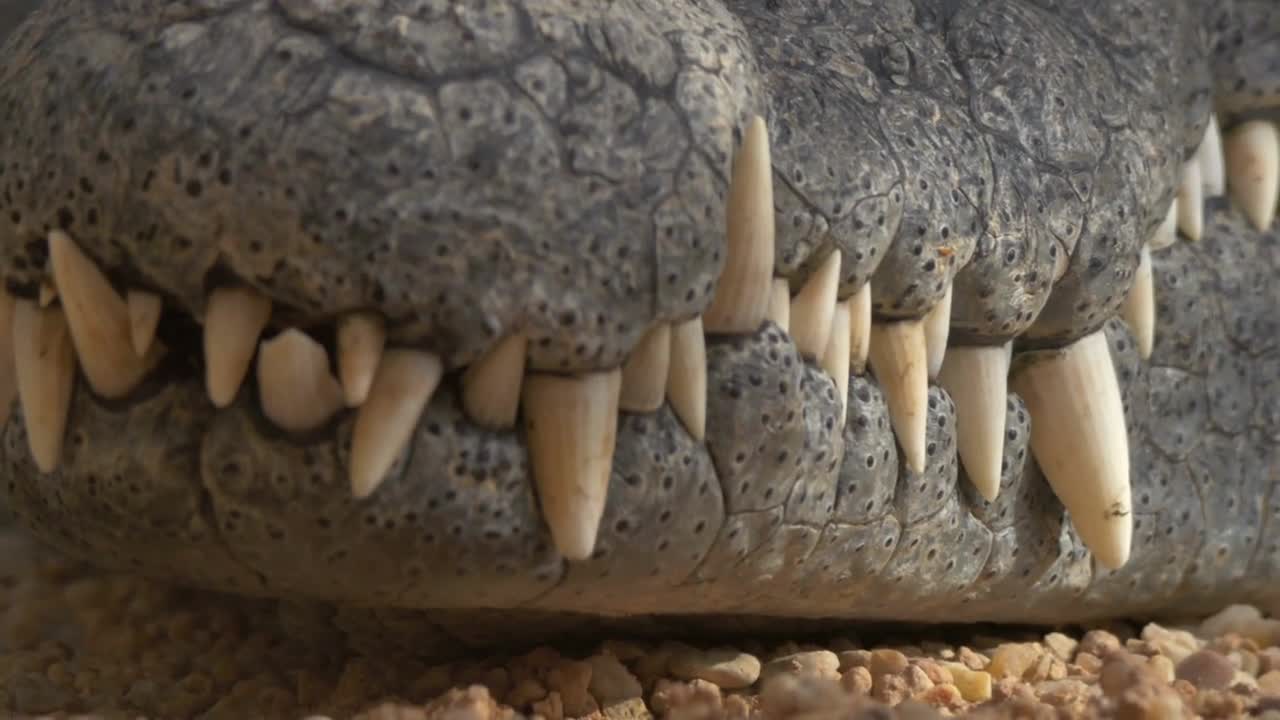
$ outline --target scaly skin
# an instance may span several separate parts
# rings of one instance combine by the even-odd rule
[[[1117,310],[1130,285],[1139,248],[1165,216],[1182,162],[1199,146],[1214,101],[1223,126],[1273,109],[1278,72],[1256,59],[1276,43],[1280,18],[1267,3],[1124,2],[1051,9],[1035,3],[612,2],[427,3],[215,0],[49,1],[0,48],[0,265],[11,293],[31,298],[43,274],[48,229],[66,229],[118,284],[163,294],[161,337],[173,352],[128,399],[103,401],[79,378],[58,470],[37,472],[17,406],[3,433],[0,496],[40,539],[97,562],[220,590],[278,598],[286,615],[434,653],[615,625],[635,630],[892,620],[1070,622],[1131,613],[1192,613],[1231,601],[1280,601],[1280,546],[1269,523],[1280,514],[1280,328],[1274,315],[1280,236],[1254,231],[1223,198],[1209,201],[1204,239],[1154,253],[1158,323],[1154,356],[1142,361]],[[927,467],[921,475],[905,468],[875,376],[851,377],[843,431],[835,383],[770,322],[751,335],[708,337],[707,440],[695,441],[670,409],[621,416],[606,509],[592,558],[569,563],[556,552],[539,509],[523,433],[482,430],[461,410],[461,371],[512,331],[528,334],[530,368],[571,372],[616,368],[653,324],[687,319],[707,308],[724,264],[725,195],[735,146],[754,114],[770,123],[777,223],[775,272],[797,289],[834,247],[842,250],[841,299],[871,280],[877,320],[921,318],[953,281],[952,344],[989,345],[1016,339],[1018,351],[1058,347],[1103,328],[1126,400],[1134,515],[1133,556],[1117,573],[1096,565],[1029,454],[1026,405],[1010,393],[1001,495],[991,504],[977,496],[955,456],[955,407],[940,386],[930,386]],[[299,438],[265,421],[251,381],[227,410],[206,399],[197,326],[209,288],[234,280],[254,286],[274,300],[273,329],[299,325],[326,339],[341,312],[372,308],[389,319],[392,343],[439,352],[450,371],[418,423],[407,456],[368,500],[353,500],[346,485],[353,412]]]

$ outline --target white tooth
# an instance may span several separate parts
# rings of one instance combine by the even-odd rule
[[[38,296],[38,305],[43,308],[50,306],[58,297],[57,289],[53,280],[47,279],[42,279],[39,285]]]
[[[1223,196],[1225,189],[1225,166],[1222,142],[1218,124],[1216,118],[1216,114],[1211,113],[1202,142],[1196,153],[1199,161],[1202,184],[1206,197],[1214,197]]]
[[[1178,199],[1175,195],[1171,203],[1164,220],[1149,239],[1148,244],[1152,250],[1159,250],[1169,247],[1176,241],[1177,221],[1179,215],[1178,204]]]
[[[48,237],[51,264],[61,303],[85,378],[95,392],[107,398],[119,398],[133,390],[159,358],[161,351],[157,348],[141,359],[133,349],[130,315],[126,302],[114,289],[92,259],[85,255],[70,237],[62,231],[53,230]]]
[[[1275,218],[1277,207],[1277,194],[1280,189],[1280,133],[1272,123],[1260,120],[1246,122],[1232,131],[1226,139],[1225,148],[1229,187],[1232,199],[1244,212],[1257,230],[1265,230],[1270,227]]]
[[[850,316],[850,369],[852,373],[860,375],[865,371],[869,352],[872,323],[871,282],[868,278],[858,292],[849,298]]]
[[[1011,343],[1000,346],[960,346],[950,348],[937,380],[955,402],[958,452],[967,474],[980,494],[989,502],[995,500],[1000,488],[1006,415],[1007,390]]]
[[[869,358],[871,367],[885,395],[892,425],[910,468],[917,473],[923,472],[926,464],[926,433],[928,392],[927,351],[923,320],[873,323]]]
[[[936,378],[942,366],[947,349],[953,290],[953,285],[948,283],[945,293],[935,306],[927,313],[924,319],[924,326],[926,338],[928,378],[932,379]]]
[[[308,432],[321,426],[343,407],[342,388],[330,370],[329,359],[325,348],[300,330],[289,328],[272,339],[262,341],[259,349],[257,369],[258,393],[264,415],[277,426],[289,432]]]
[[[360,311],[345,315],[339,319],[337,327],[337,348],[338,364],[345,404],[349,407],[358,407],[366,400],[385,346],[386,334],[384,320],[378,312]]]
[[[773,275],[775,235],[771,161],[768,132],[763,118],[756,117],[747,128],[734,164],[727,202],[727,238],[725,266],[710,304],[704,315],[704,324],[708,332],[730,334],[754,333],[765,319],[770,299]]]
[[[1155,315],[1154,287],[1149,246],[1141,248],[1140,261],[1135,273],[1133,282],[1122,309],[1122,315],[1135,336],[1138,351],[1142,359],[1149,359],[1152,351],[1154,339]]]
[[[1061,280],[1069,268],[1070,258],[1061,245],[1057,245],[1058,251],[1054,258],[1054,268],[1053,281],[1056,283]]]
[[[1179,181],[1178,196],[1178,227],[1191,241],[1200,241],[1203,228],[1203,191],[1199,164],[1194,157],[1183,164]]]
[[[384,481],[387,472],[409,443],[421,415],[439,384],[443,371],[443,364],[439,357],[426,352],[404,349],[391,349],[384,352],[368,395],[358,411],[352,432],[349,466],[352,495],[358,499],[367,498]]]
[[[671,344],[671,354],[667,390],[667,398],[673,410],[691,436],[699,442],[705,438],[707,377],[705,342],[702,317],[695,317],[687,321],[672,325]]]
[[[9,418],[14,400],[17,393],[17,381],[15,368],[14,339],[13,325],[15,300],[8,292],[0,289],[0,427],[4,426]]]
[[[130,337],[135,355],[140,358],[146,357],[152,346],[163,308],[161,296],[153,293],[139,290],[128,290],[126,297],[131,332]]]
[[[1120,390],[1104,333],[1099,330],[1064,348],[1031,361],[1016,371],[1010,387],[1024,399],[1031,417],[1031,446],[1034,456],[1056,495],[1067,509],[1080,536],[1102,567],[1119,569],[1128,560],[1132,531],[1132,516],[1126,424]]]
[[[58,466],[68,419],[76,362],[75,353],[66,319],[61,307],[40,308],[36,302],[16,299],[13,317],[14,366],[18,394],[23,411],[29,447],[37,467],[43,473],[52,473]]]
[[[481,426],[497,430],[506,430],[514,428],[516,422],[526,361],[527,337],[521,332],[506,337],[469,367],[463,377],[463,405],[470,419]]]
[[[841,257],[840,249],[834,249],[809,278],[791,303],[791,335],[802,356],[814,360],[819,359],[826,348],[839,284]]]
[[[599,523],[604,511],[616,439],[618,405],[621,381],[621,371],[614,370],[573,377],[534,373],[525,378],[523,396],[526,438],[541,508],[557,550],[569,560],[589,559],[594,549]]]
[[[785,332],[789,332],[790,322],[790,292],[788,280],[782,278],[775,278],[773,282],[767,314],[767,319],[771,321]]]
[[[662,405],[668,381],[668,374],[671,357],[671,328],[669,324],[663,323],[649,329],[639,344],[631,353],[623,367],[620,408],[625,411],[639,413],[653,412]]]
[[[845,300],[835,305],[827,347],[822,355],[821,366],[835,380],[841,405],[840,428],[843,429],[847,415],[847,401],[849,377],[850,349],[850,300]]]
[[[206,386],[209,397],[216,407],[223,408],[232,403],[249,368],[258,339],[269,319],[271,311],[271,300],[251,287],[220,287],[211,293],[208,299],[203,331],[204,354],[206,367]]]

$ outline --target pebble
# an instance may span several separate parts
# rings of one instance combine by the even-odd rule
[[[753,655],[728,648],[717,648],[703,651],[691,649],[677,653],[670,658],[668,667],[670,672],[677,677],[688,680],[701,679],[712,683],[724,689],[738,689],[748,687],[755,683],[760,675],[762,667],[758,658]]]
[[[1225,656],[1212,650],[1202,650],[1192,653],[1176,666],[1176,678],[1188,681],[1198,689],[1220,690],[1229,686],[1237,670]]]
[[[794,653],[772,659],[761,668],[759,677],[761,681],[766,681],[770,678],[780,674],[810,675],[832,679],[839,678],[840,674],[840,660],[835,653],[825,650],[810,651]]]

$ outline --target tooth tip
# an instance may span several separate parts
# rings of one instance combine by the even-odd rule
[[[886,398],[892,425],[909,467],[916,473],[922,473],[926,466],[927,406],[928,400],[927,353],[923,320],[873,324],[869,360]]]
[[[701,442],[705,439],[707,369],[703,318],[699,316],[672,326],[671,341],[671,357],[667,379],[666,396],[673,411],[694,440]]]
[[[387,351],[383,355],[368,398],[358,411],[352,432],[348,473],[352,495],[358,499],[368,497],[384,482],[386,474],[411,440],[421,415],[438,386],[443,370],[443,363],[437,356],[416,350],[399,349]]]

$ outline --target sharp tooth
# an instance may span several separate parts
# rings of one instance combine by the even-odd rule
[[[962,346],[950,348],[938,377],[939,384],[945,389],[956,405],[957,416],[956,420],[958,452],[967,474],[980,494],[988,501],[995,501],[1000,488],[1006,415],[1008,373],[1011,343],[1000,346]]]
[[[141,359],[135,352],[131,342],[132,332],[128,307],[96,265],[65,233],[55,230],[49,234],[48,242],[53,273],[71,336],[87,381],[95,392],[107,398],[119,398],[133,390],[160,357],[158,347]]]
[[[826,348],[838,289],[841,258],[840,250],[834,249],[806,282],[791,303],[791,335],[802,356],[814,360],[819,359]]]
[[[343,404],[342,388],[330,371],[329,359],[325,348],[300,330],[289,328],[275,337],[260,344],[257,368],[258,392],[263,413],[272,423],[289,432],[307,432],[318,428],[340,410]]]
[[[421,351],[392,348],[384,353],[367,398],[358,411],[352,432],[349,466],[352,495],[359,499],[367,498],[383,481],[387,472],[410,441],[421,415],[439,384],[443,371],[443,364],[437,356]]]
[[[0,290],[0,429],[7,423],[17,391],[17,381],[15,367],[14,338],[13,325],[15,300],[7,291]]]
[[[1128,560],[1132,530],[1132,521],[1126,424],[1120,391],[1104,333],[1098,330],[1071,345],[1030,362],[1015,373],[1011,386],[1025,401],[1031,416],[1031,447],[1042,472],[1070,514],[1077,531],[1102,566],[1116,570]]]
[[[1194,157],[1184,163],[1181,170],[1178,193],[1178,227],[1191,241],[1200,241],[1203,227],[1203,192],[1199,164]]]
[[[704,315],[707,330],[714,333],[741,334],[754,332],[765,319],[770,298],[773,274],[775,233],[771,162],[768,134],[764,119],[757,117],[747,128],[735,161],[726,207],[727,217],[727,241],[725,267],[711,302]]]
[[[1215,197],[1224,195],[1225,185],[1225,167],[1223,149],[1219,128],[1216,118],[1216,114],[1211,113],[1202,142],[1197,152],[1201,174],[1201,179],[1206,197]]]
[[[39,285],[38,296],[38,305],[43,308],[50,306],[58,297],[58,293],[54,281],[47,279],[42,279]]]
[[[385,324],[381,314],[369,311],[349,313],[340,319],[337,328],[337,348],[339,372],[344,395],[344,401],[348,407],[357,407],[365,401],[377,370],[385,345]]]
[[[35,301],[17,300],[14,307],[13,326],[14,361],[19,399],[22,406],[29,447],[38,469],[45,473],[52,473],[58,466],[69,412],[76,358],[66,318],[61,307],[40,308]]]
[[[847,403],[850,355],[850,300],[835,304],[827,346],[822,356],[821,367],[835,379],[841,405],[840,428],[843,429],[847,413]]]
[[[126,297],[131,332],[130,337],[135,355],[140,358],[146,357],[152,346],[163,306],[161,297],[153,293],[139,290],[128,290]]]
[[[696,317],[685,322],[672,325],[671,356],[667,388],[667,400],[692,437],[700,443],[705,437],[707,368],[702,317]]]
[[[923,320],[873,323],[869,358],[871,367],[885,394],[892,424],[909,466],[916,473],[923,473],[926,461],[926,432],[928,389],[926,341]]]
[[[1149,247],[1145,246],[1141,250],[1140,261],[1135,273],[1134,280],[1122,309],[1122,315],[1134,334],[1140,356],[1144,359],[1149,359],[1152,351],[1154,338],[1155,314],[1154,287]]]
[[[849,298],[850,316],[850,369],[852,373],[860,375],[865,371],[869,352],[872,323],[871,281],[867,280],[856,294]]]
[[[932,379],[936,378],[942,366],[947,349],[951,311],[953,288],[952,284],[948,283],[945,293],[939,301],[926,315],[924,319],[924,327],[926,339],[928,377]]]
[[[526,437],[540,504],[554,542],[560,554],[571,560],[585,560],[593,553],[600,519],[604,511],[615,445],[621,372],[614,370],[571,377],[534,373],[525,378],[523,396]]]
[[[468,416],[479,425],[497,430],[508,430],[515,426],[524,375],[527,345],[527,336],[518,333],[506,337],[469,367],[463,377],[463,403]]]
[[[1147,243],[1152,250],[1159,250],[1169,247],[1176,241],[1177,221],[1179,214],[1177,197],[1175,196],[1172,201],[1162,224],[1158,227]]]
[[[1225,141],[1225,153],[1228,172],[1228,183],[1233,201],[1241,208],[1258,230],[1265,230],[1270,227],[1276,215],[1277,193],[1280,188],[1280,134],[1275,126],[1267,121],[1256,120],[1245,123],[1230,133]]]
[[[767,318],[779,327],[785,332],[789,332],[790,322],[790,292],[788,280],[782,278],[775,278],[773,282],[767,314]]]
[[[622,389],[619,403],[622,410],[639,413],[656,411],[661,405],[666,391],[671,354],[671,326],[664,323],[651,328],[632,352],[622,370]]]
[[[270,316],[271,306],[269,298],[249,287],[226,287],[213,290],[208,299],[203,334],[207,392],[215,407],[226,407],[232,403],[249,368],[258,339]]]

